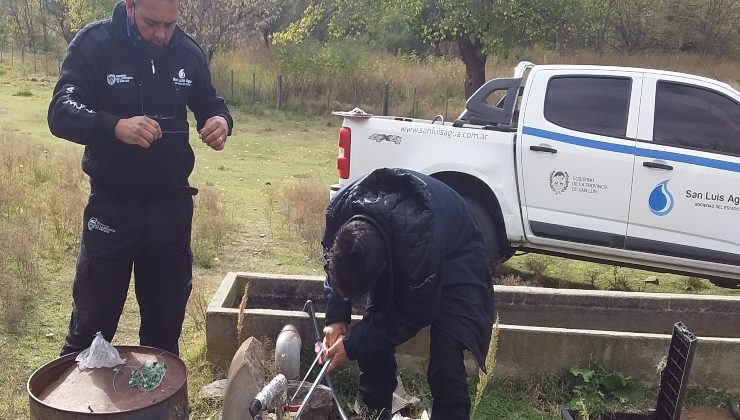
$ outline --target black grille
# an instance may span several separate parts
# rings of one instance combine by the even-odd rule
[[[655,414],[655,420],[679,420],[687,387],[694,355],[697,343],[697,337],[681,322],[677,322],[674,327],[666,364],[662,373]]]

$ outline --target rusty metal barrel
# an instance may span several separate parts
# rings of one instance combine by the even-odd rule
[[[87,420],[91,418],[111,420],[179,420],[188,419],[187,372],[186,366],[178,356],[164,350],[141,346],[117,346],[120,356],[125,359],[125,364],[116,370],[107,368],[80,370],[75,359],[77,353],[67,355],[46,364],[35,371],[28,380],[27,389],[29,397],[31,420]],[[128,385],[135,369],[155,362],[167,364],[166,372],[156,388],[146,391]]]

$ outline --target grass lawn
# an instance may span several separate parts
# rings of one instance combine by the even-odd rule
[[[221,377],[205,363],[204,307],[228,271],[249,271],[318,275],[323,272],[316,240],[300,236],[297,212],[310,203],[298,193],[311,188],[326,192],[335,180],[336,137],[340,120],[330,116],[320,118],[268,111],[256,114],[235,110],[236,127],[223,152],[212,151],[191,134],[191,142],[196,152],[196,166],[190,182],[200,189],[194,241],[209,234],[207,215],[216,215],[224,221],[217,232],[218,246],[199,247],[194,275],[194,286],[181,341],[182,356],[189,368],[189,392],[193,419],[215,418],[218,407],[198,397],[201,386]],[[11,76],[0,62],[0,148],[0,157],[7,160],[4,188],[18,193],[17,205],[0,200],[0,238],[25,239],[34,264],[31,270],[20,264],[12,265],[4,278],[14,305],[5,300],[4,318],[0,324],[0,346],[4,347],[0,361],[0,419],[28,418],[28,409],[25,382],[35,369],[56,357],[67,329],[77,245],[74,233],[61,239],[54,232],[53,216],[79,224],[79,199],[56,195],[59,183],[79,175],[79,158],[83,147],[52,137],[46,125],[46,111],[55,79]],[[631,290],[682,292],[690,284],[699,293],[731,293],[702,282],[689,282],[678,276],[659,275],[661,286],[645,286],[644,279],[653,273],[624,269],[614,270],[610,267],[540,256],[513,257],[507,268],[524,284],[539,283],[561,286],[591,287],[608,288],[612,277],[623,277]],[[557,406],[568,402],[570,398],[557,380],[510,381],[496,378],[486,392],[476,418],[557,419]],[[137,344],[138,309],[131,289],[114,344]],[[9,255],[20,256],[9,240],[0,242],[0,264]],[[198,212],[208,207],[207,197],[216,202],[210,213]],[[15,280],[18,273],[26,273],[25,281]],[[652,403],[648,396],[643,403],[648,408]]]

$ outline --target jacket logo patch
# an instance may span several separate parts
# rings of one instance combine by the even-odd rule
[[[181,68],[176,76],[172,78],[173,83],[178,86],[182,86],[189,87],[192,85],[192,80],[187,78],[187,75],[184,68]]]
[[[133,77],[129,75],[125,74],[108,74],[107,77],[107,83],[111,86],[113,86],[117,84],[125,84],[130,83],[133,79]]]
[[[104,224],[99,221],[94,216],[87,221],[87,227],[89,231],[96,230],[100,231],[107,234],[114,233],[117,231],[109,226]]]

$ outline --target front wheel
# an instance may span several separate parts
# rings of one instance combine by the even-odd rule
[[[498,262],[499,256],[499,243],[496,226],[490,214],[481,203],[471,197],[463,196],[465,200],[471,208],[477,220],[484,242],[491,267],[495,267]]]

